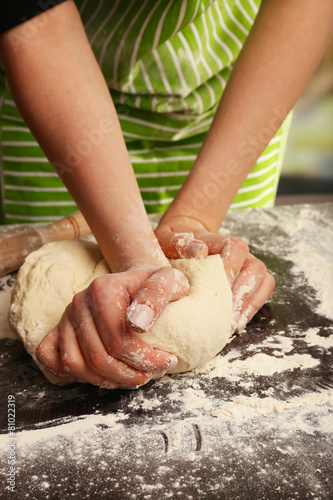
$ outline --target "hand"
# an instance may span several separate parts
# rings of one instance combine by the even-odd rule
[[[189,292],[189,285],[184,274],[170,267],[150,267],[130,270],[122,273],[105,275],[95,278],[88,288],[76,294],[66,309],[58,326],[48,333],[36,350],[36,355],[39,362],[55,375],[65,380],[86,382],[108,388],[135,388],[161,376],[170,368],[175,367],[178,361],[175,355],[153,348],[135,335],[135,331],[145,331],[152,326],[170,301],[178,300]]]
[[[234,328],[238,333],[242,330],[260,308],[272,295],[275,285],[275,280],[268,272],[263,262],[250,254],[248,246],[242,239],[210,232],[197,220],[186,217],[176,217],[170,218],[164,217],[155,232],[156,236],[166,256],[173,259],[182,258],[203,258],[209,255],[220,254],[224,264],[224,268],[230,285],[232,289],[233,301],[233,318]]]

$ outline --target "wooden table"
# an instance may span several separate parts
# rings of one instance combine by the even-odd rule
[[[312,276],[296,266],[298,253],[301,261],[311,249],[328,271],[332,268],[333,242],[333,204],[326,204],[230,212],[223,229],[248,240],[254,254],[263,259],[276,278],[277,286],[272,302],[259,312],[242,335],[237,336],[225,349],[209,369],[152,382],[136,391],[106,390],[89,385],[53,386],[46,380],[17,340],[0,339],[1,415],[1,476],[3,480],[1,498],[30,499],[168,499],[305,499],[309,498],[328,499],[333,497],[332,452],[333,448],[332,393],[332,351],[329,337],[333,332],[333,321],[320,313],[319,293],[311,285]],[[243,372],[241,367],[260,354],[272,362],[270,374],[262,375],[263,365]],[[15,448],[15,494],[5,489],[9,469],[8,458],[10,447]],[[8,396],[15,397],[15,433],[8,436]],[[0,279],[0,290],[10,290],[15,278],[14,274]],[[299,366],[281,370],[282,364],[299,358]],[[311,332],[316,336],[317,344],[309,341]],[[313,367],[301,367],[307,359]],[[274,372],[275,363],[281,368]]]

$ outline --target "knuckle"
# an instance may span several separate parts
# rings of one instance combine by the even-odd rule
[[[110,359],[115,358],[119,359],[120,360],[126,357],[124,354],[124,345],[119,341],[113,338],[112,341],[109,338],[106,347],[105,347],[110,358]],[[106,364],[105,361],[105,357],[104,360],[104,365]],[[97,362],[98,360],[98,356],[97,358]]]
[[[164,289],[165,283],[167,283],[163,280],[160,280],[156,278],[155,278],[148,281],[144,284],[144,291],[145,295],[155,296],[156,295],[160,294]]]
[[[89,353],[89,357],[88,364],[90,369],[95,373],[99,373],[102,371],[106,371],[104,370],[108,367],[108,363],[105,354],[97,351],[95,351]]]
[[[176,269],[173,269],[174,273],[174,276],[172,288],[172,292],[173,296],[178,296],[179,294],[182,295],[188,293],[190,286],[188,280],[183,272],[180,271]]]
[[[78,292],[73,296],[72,303],[72,307],[74,311],[75,312],[81,310],[82,306],[82,292]]]
[[[185,287],[183,288],[187,288],[189,287],[189,283],[187,278],[183,272],[177,269],[173,269],[173,281],[176,281],[179,285]]]
[[[268,284],[271,291],[275,290],[276,282],[274,278],[271,274],[268,274],[266,279],[267,279]]]
[[[258,275],[262,275],[264,278],[267,274],[267,269],[266,265],[263,261],[252,255],[249,255],[249,256],[246,261],[246,267],[250,268],[254,273]]]
[[[62,357],[62,363],[64,371],[69,374],[73,374],[77,373],[80,367],[80,365],[76,359],[72,356],[68,355],[68,353],[65,353]]]
[[[108,299],[110,294],[110,289],[108,281],[105,276],[99,276],[92,281],[86,290],[86,302],[88,306],[94,306]],[[114,286],[117,286],[116,282]]]
[[[194,242],[195,240],[193,234],[194,233],[176,233],[170,241],[170,246],[171,246],[181,255],[182,255],[187,246]]]
[[[246,254],[249,253],[249,247],[247,243],[243,240],[239,238],[235,238],[233,241],[234,245],[237,247],[238,251],[239,251]]]
[[[40,363],[44,364],[45,359],[44,348],[42,344],[42,342],[37,348],[35,352],[37,359]]]
[[[159,280],[165,290],[172,289],[175,280],[179,280],[181,276],[185,276],[182,272],[177,270],[172,267],[164,267],[159,274]]]
[[[263,274],[267,274],[267,267],[263,261],[259,260],[257,262],[257,267],[258,273]]]
[[[169,267],[166,267],[156,272],[148,279],[144,285],[144,293],[147,298],[158,300],[165,295],[172,289],[174,279],[174,275],[173,268]]]
[[[96,277],[90,284],[88,288],[91,294],[99,296],[101,293],[104,293],[106,287],[105,284],[105,280],[103,276],[99,276],[101,277]]]

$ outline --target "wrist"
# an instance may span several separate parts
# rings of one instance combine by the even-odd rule
[[[202,222],[193,217],[185,215],[182,213],[176,214],[178,213],[172,214],[167,211],[161,219],[158,226],[159,227],[163,225],[169,225],[172,230],[176,230],[178,232],[192,232],[198,230],[207,229]]]
[[[188,231],[205,230],[216,233],[219,230],[222,220],[220,216],[209,211],[207,213],[203,210],[196,210],[192,203],[193,196],[188,199],[184,196],[178,196],[170,206],[161,219],[159,225],[166,224],[177,227],[177,231]]]
[[[216,149],[216,147],[208,148],[204,145],[188,177],[173,202],[170,206],[166,213],[167,218],[184,217],[198,222],[207,230],[211,232],[217,232],[242,181],[244,176],[244,168],[238,167],[243,175],[239,176],[239,171],[235,172],[231,175],[228,170],[229,164]]]
[[[146,247],[137,246],[137,251],[134,253],[125,249],[120,249],[117,258],[112,258],[111,270],[115,272],[123,272],[131,270],[138,270],[170,266],[168,259],[165,256],[158,243],[156,237],[156,243],[148,248]],[[134,246],[137,242],[133,242]]]
[[[168,266],[169,263],[162,250],[151,228],[146,228],[148,230],[139,234],[135,232],[134,227],[124,233],[120,233],[110,232],[99,235],[95,234],[96,239],[107,262],[112,272],[124,272],[129,270],[155,267]]]

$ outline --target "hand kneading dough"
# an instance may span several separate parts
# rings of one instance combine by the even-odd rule
[[[97,245],[87,241],[63,241],[48,244],[29,255],[20,270],[13,290],[9,315],[9,322],[12,329],[24,343],[26,349],[36,362],[35,350],[46,334],[57,325],[66,307],[71,301],[74,295],[88,286],[94,278],[110,271]],[[223,267],[222,259],[217,255],[202,260],[186,259],[171,261],[172,266],[184,272],[191,286],[189,295],[178,301],[170,303],[153,328],[148,332],[136,334],[153,346],[176,354],[179,359],[178,366],[169,372],[176,373],[187,371],[199,366],[212,358],[226,345],[231,335],[232,295]],[[45,375],[54,383],[64,383],[41,367]]]

